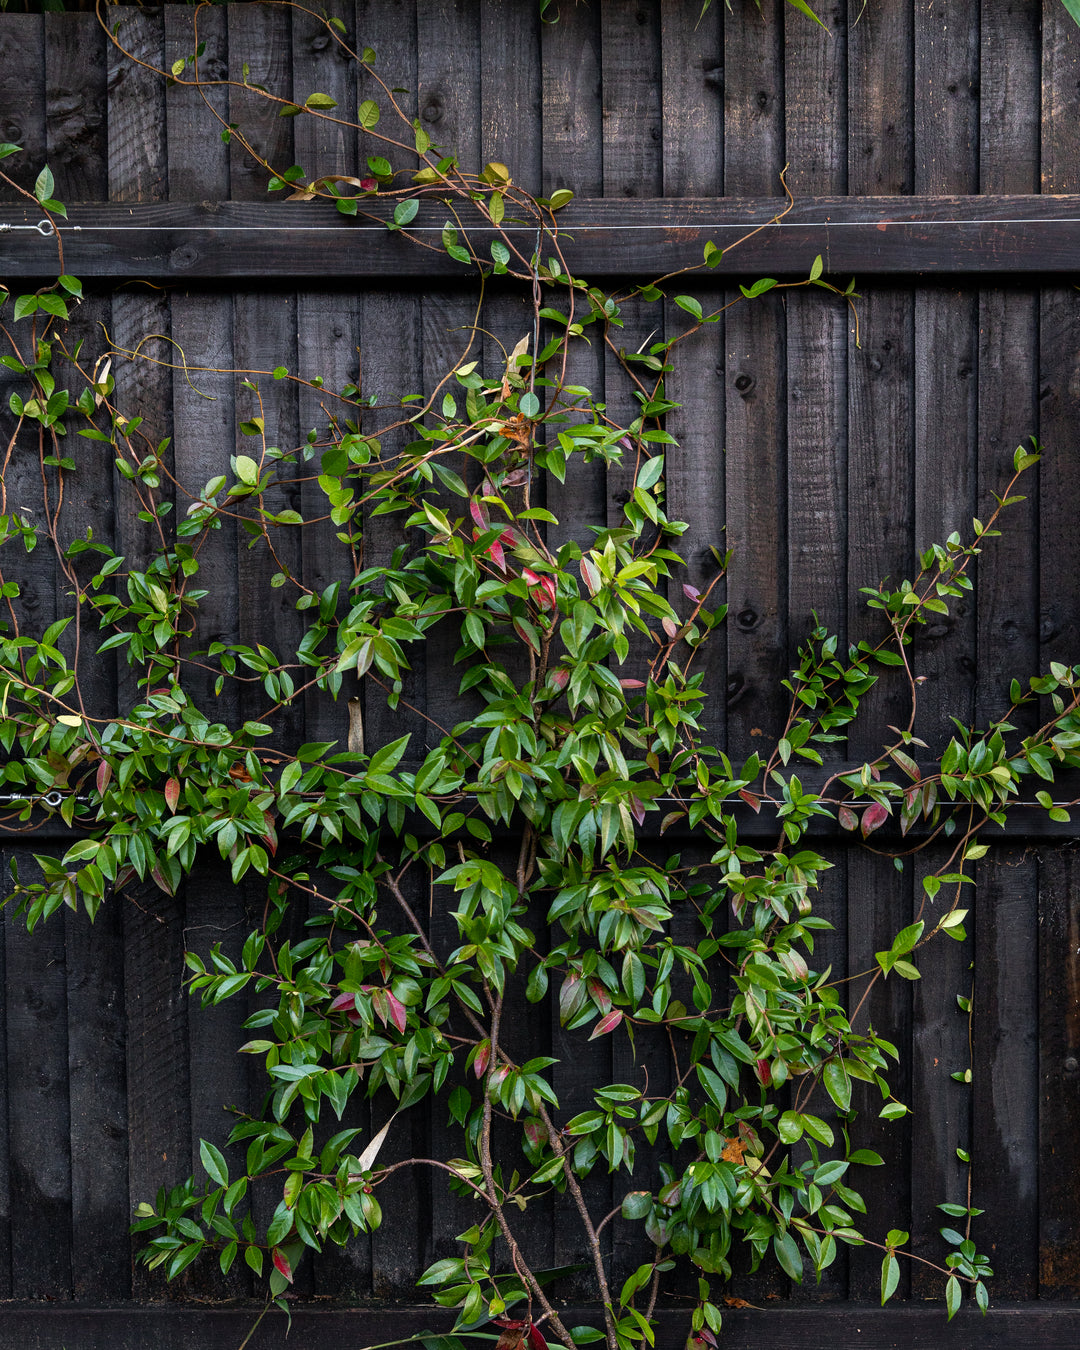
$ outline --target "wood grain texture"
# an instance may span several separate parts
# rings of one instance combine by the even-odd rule
[[[164,201],[168,190],[165,162],[165,93],[163,77],[156,72],[163,68],[165,37],[163,13],[160,9],[126,10],[116,37],[124,51],[110,43],[108,50],[108,147],[111,201]]]
[[[1038,5],[1013,6],[1009,0],[984,0],[980,10],[979,103],[980,144],[979,157],[979,183],[981,192],[1034,192],[1039,186],[1040,83],[1040,9]]]
[[[5,997],[7,1006],[8,1148],[10,1203],[14,1231],[10,1262],[11,1295],[16,1298],[72,1298],[72,1214],[66,958],[63,921],[57,916],[29,936],[24,923],[10,917],[5,924]],[[28,849],[13,850],[22,879],[41,879]]]
[[[692,0],[660,0],[660,19],[662,38],[662,155],[663,193],[664,197],[717,196],[722,192],[724,168],[723,94],[725,79],[723,56],[723,6],[712,5],[704,11]]]
[[[46,120],[48,159],[56,180],[58,198],[64,202],[104,200],[108,157],[107,40],[95,14],[44,14],[46,54]]]
[[[30,191],[45,161],[46,149],[45,82],[45,39],[42,16],[30,14],[4,16],[7,21],[0,30],[0,139],[21,147],[22,151],[3,160],[3,172],[17,184],[16,188],[0,181],[0,203],[26,201],[17,188]]]
[[[857,1345],[865,1350],[940,1350],[943,1342],[957,1350],[1028,1350],[1034,1343],[1042,1350],[1073,1350],[1080,1332],[1080,1309],[1074,1306],[995,1306],[986,1318],[965,1308],[945,1331],[943,1313],[937,1308],[889,1306],[884,1309],[864,1305],[847,1308],[771,1308],[724,1311],[725,1350],[784,1350],[796,1343],[804,1350],[836,1350],[837,1346]],[[250,1330],[260,1307],[218,1308],[69,1309],[9,1306],[0,1327],[0,1350],[50,1350],[59,1343],[71,1350],[143,1350],[149,1344],[167,1345],[175,1350],[233,1350]],[[452,1320],[432,1313],[430,1308],[399,1305],[391,1309],[358,1308],[335,1310],[300,1306],[292,1309],[291,1350],[319,1350],[328,1344],[376,1343],[431,1328],[448,1331]],[[656,1350],[678,1350],[685,1342],[689,1320],[685,1308],[658,1310]],[[250,1341],[251,1350],[270,1350],[281,1343],[284,1315],[271,1312]],[[564,1312],[569,1325],[597,1325],[598,1308],[576,1303]]]
[[[242,201],[265,201],[269,170],[283,172],[294,163],[293,118],[280,116],[281,105],[264,98],[255,90],[229,87],[228,121],[240,125],[257,161],[236,137],[229,144],[231,199]],[[292,98],[291,43],[292,16],[290,8],[254,5],[235,5],[228,7],[228,77],[231,81],[261,86],[279,98]]]
[[[621,0],[598,0],[601,22],[603,126],[603,175],[605,196],[619,199],[658,196],[662,190],[661,74],[659,8],[656,3],[640,4],[630,14]]]
[[[165,9],[165,60],[170,70],[174,62],[196,56],[200,44],[205,51],[186,68],[185,79],[205,82],[201,90],[193,84],[176,84],[168,93],[166,104],[166,137],[168,160],[168,191],[171,202],[224,201],[229,197],[230,155],[220,136],[228,122],[228,90],[211,82],[228,78],[227,10],[211,6],[197,10],[170,4]]]
[[[1080,145],[1075,134],[1075,111],[1080,90],[1080,46],[1077,42],[1077,26],[1062,5],[1049,0],[1042,0],[1042,50],[1041,147],[1041,186],[1044,193],[1074,192],[1080,189]]]
[[[873,5],[863,5],[860,0],[848,0],[848,189],[855,196],[907,194],[914,190],[914,85],[908,74],[914,61],[913,10],[907,0],[884,0]]]
[[[883,276],[1016,272],[1071,273],[1080,265],[1080,203],[1075,196],[805,199],[780,220],[787,203],[778,198],[648,201],[591,199],[573,203],[557,216],[568,266],[579,275],[648,278],[682,268],[699,268],[706,241],[726,251],[715,272],[749,282],[762,274],[804,278],[819,254],[827,273]],[[471,285],[469,268],[434,250],[417,250],[403,235],[385,230],[386,207],[373,206],[371,214],[348,220],[327,206],[205,202],[196,206],[74,207],[62,231],[68,264],[86,276],[193,281],[208,279],[264,280],[449,277]],[[39,209],[14,202],[3,214],[21,231],[3,236],[0,261],[7,276],[40,277],[55,274],[55,242],[23,227],[40,219]],[[410,235],[440,234],[447,207],[431,200],[422,205]],[[463,223],[483,255],[490,229],[461,209]],[[521,247],[530,248],[536,236],[532,224],[502,227]]]
[[[558,24],[544,26],[541,36],[542,76],[543,188],[548,193],[564,187],[580,194],[600,195],[603,191],[603,145],[601,91],[601,36],[599,7],[591,5],[562,4]]]

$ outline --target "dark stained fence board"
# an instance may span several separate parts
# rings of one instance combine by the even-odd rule
[[[985,1319],[972,1309],[963,1309],[947,1328],[943,1310],[890,1304],[886,1309],[863,1305],[844,1307],[781,1307],[724,1311],[723,1350],[826,1350],[850,1346],[865,1350],[1029,1350],[1074,1350],[1080,1339],[1080,1308],[1074,1305],[993,1307]],[[61,1344],[68,1350],[141,1350],[156,1344],[174,1350],[235,1350],[251,1329],[261,1307],[237,1308],[65,1308],[9,1305],[0,1320],[0,1350],[53,1350]],[[427,1329],[449,1331],[451,1320],[427,1307],[400,1305],[390,1309],[315,1309],[294,1305],[288,1350],[319,1350],[328,1345],[368,1345],[410,1336]],[[686,1309],[657,1312],[656,1350],[682,1350],[690,1322]],[[250,1350],[272,1350],[283,1343],[285,1315],[271,1311],[248,1343]],[[598,1325],[598,1309],[580,1304],[561,1310],[568,1325]]]
[[[728,250],[716,273],[751,278],[763,272],[802,277],[820,254],[827,275],[952,275],[979,272],[1067,272],[1080,268],[1080,196],[933,197],[929,198],[817,198],[801,200],[779,221],[786,204],[776,199],[578,200],[556,216],[568,265],[575,274],[648,277],[685,267],[700,268],[706,241]],[[351,221],[322,204],[267,204],[260,201],[195,205],[71,206],[62,232],[67,270],[97,278],[287,280],[305,277],[367,278],[444,276],[469,279],[470,268],[387,230],[379,221]],[[0,276],[29,277],[56,274],[56,241],[26,227],[41,219],[41,210],[11,202],[0,213],[0,223],[17,227],[0,233]],[[427,201],[410,233],[440,235],[447,208]],[[486,257],[490,226],[471,230],[480,257]],[[510,236],[530,244],[536,233],[533,227],[509,226]]]

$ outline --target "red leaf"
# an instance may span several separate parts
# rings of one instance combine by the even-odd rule
[[[621,1009],[613,1009],[598,1021],[589,1038],[591,1040],[595,1039],[612,1031],[620,1024],[623,1018],[623,1013]]]
[[[675,622],[670,617],[665,617],[662,621],[662,626],[668,638],[674,640],[678,632],[678,628]]]
[[[548,1350],[547,1343],[543,1335],[537,1326],[530,1325],[528,1333],[528,1339],[531,1350]]]
[[[491,1049],[490,1041],[484,1041],[477,1048],[473,1063],[474,1072],[479,1080],[484,1074],[490,1061]]]
[[[772,1081],[770,1062],[766,1059],[758,1059],[756,1062],[756,1073],[762,1085],[766,1087],[770,1086]]]
[[[628,801],[628,805],[632,815],[636,822],[640,827],[644,822],[646,812],[644,804],[636,796],[631,795]]]
[[[861,831],[864,838],[877,829],[889,818],[889,809],[880,803],[875,802],[865,809],[862,816]]]
[[[523,569],[522,575],[529,586],[538,586],[541,582],[540,576],[527,567]]]
[[[112,772],[111,764],[107,761],[103,760],[99,763],[96,775],[96,786],[99,793],[104,794],[111,780]]]
[[[389,1017],[399,1032],[403,1034],[406,1030],[407,1016],[405,1008],[397,998],[390,992],[386,990],[386,996],[389,1007]]]
[[[285,1279],[291,1283],[293,1278],[292,1268],[287,1258],[280,1248],[274,1247],[272,1250],[272,1257],[274,1266]]]
[[[565,689],[568,684],[570,676],[570,670],[565,667],[560,667],[552,672],[551,679],[553,685],[556,690],[561,691]]]
[[[524,1133],[531,1147],[540,1148],[548,1139],[547,1129],[540,1120],[528,1120],[524,1126]]]
[[[640,680],[631,678],[620,678],[619,683],[621,688],[626,689],[639,689],[645,687],[644,682]]]
[[[487,549],[488,554],[500,571],[506,572],[506,564],[503,549],[500,540],[496,539]]]
[[[471,516],[478,527],[482,530],[488,528],[488,521],[486,513],[480,502],[474,497],[470,499],[469,507]]]
[[[367,192],[372,192],[376,190],[378,185],[376,179],[372,177],[367,177],[360,180],[360,185],[361,189]]]
[[[694,603],[700,603],[703,597],[700,592],[690,585],[684,583],[682,588],[684,595]]]
[[[587,984],[588,992],[593,1002],[603,1014],[608,1013],[612,1005],[611,997],[606,987],[598,977],[589,977]]]
[[[180,783],[176,778],[170,777],[167,781],[164,790],[164,794],[166,802],[171,812],[175,813],[179,799],[180,793]]]
[[[579,567],[582,578],[591,596],[595,596],[601,588],[602,584],[600,573],[595,564],[588,557],[584,556],[580,559]]]
[[[857,828],[859,823],[857,814],[848,806],[844,805],[839,808],[838,815],[838,820],[841,827],[846,830],[853,831]]]
[[[739,795],[743,802],[751,808],[756,813],[760,813],[760,799],[757,795],[743,789],[739,791]]]

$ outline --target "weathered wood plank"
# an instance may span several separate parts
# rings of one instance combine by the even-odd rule
[[[108,154],[107,79],[106,37],[95,14],[51,13],[44,15],[46,54],[46,114],[48,157],[57,182],[57,197],[62,201],[103,201],[108,195],[101,189],[106,180]]]
[[[910,197],[804,199],[781,220],[782,199],[578,200],[557,215],[568,264],[576,274],[646,278],[678,268],[700,266],[706,241],[728,250],[717,266],[717,274],[752,279],[757,274],[804,276],[819,253],[829,275],[949,275],[983,272],[1071,272],[1080,266],[1080,200],[1075,196]],[[322,204],[222,203],[214,205],[74,206],[62,231],[69,269],[87,278],[286,280],[303,278],[471,277],[468,267],[387,231],[379,219],[348,219]],[[55,276],[55,243],[35,231],[22,229],[40,219],[40,210],[14,202],[4,208],[3,221],[17,228],[0,234],[0,270],[8,277]],[[441,233],[446,207],[424,203],[411,234]],[[510,236],[528,245],[536,234],[533,226],[508,226]],[[474,227],[472,234],[484,252],[485,227]]]
[[[160,9],[125,9],[116,37],[124,52],[111,43],[108,50],[108,150],[110,174],[110,196],[113,201],[145,202],[164,201],[168,190],[165,150],[166,135],[164,79],[155,72],[163,66],[165,35],[163,14]]]
[[[208,83],[228,77],[227,9],[210,6],[194,9],[173,4],[165,7],[165,60],[170,69],[175,61],[193,59],[183,78],[207,82],[202,90],[190,84],[178,84],[168,91],[165,107],[169,197],[172,202],[223,201],[229,197],[229,152],[219,133],[228,125],[228,89]],[[203,55],[197,56],[198,46],[204,46]]]
[[[1039,939],[1038,962],[1039,1014],[1038,1032],[1039,1112],[1039,1298],[1046,1300],[1075,1299],[1080,1288],[1080,1259],[1071,1218],[1076,1213],[1080,1170],[1080,948],[1080,904],[1077,899],[1080,882],[1076,855],[1068,849],[1045,853],[1039,865]]]
[[[294,163],[293,142],[293,117],[280,117],[280,105],[260,96],[256,91],[230,86],[228,121],[239,126],[250,150],[235,136],[229,143],[231,198],[240,201],[264,201],[270,174],[265,166],[282,173]],[[228,6],[228,78],[234,82],[264,87],[277,97],[292,97],[292,72],[290,68],[292,13],[288,7],[239,4]]]
[[[703,11],[695,0],[660,0],[660,17],[662,40],[661,112],[663,195],[670,198],[721,195],[724,169],[723,86],[723,6],[713,4]]]
[[[355,6],[351,0],[331,0],[317,11],[294,10],[292,28],[292,75],[296,97],[302,102],[313,92],[326,94],[336,102],[338,108],[329,110],[334,117],[346,121],[354,116],[359,100],[357,96],[357,65],[342,46],[342,41],[355,51]],[[304,168],[306,181],[329,174],[357,175],[357,131],[332,120],[305,114],[295,119],[294,135],[297,162]],[[319,19],[323,17],[339,21],[345,31],[329,28]]]
[[[72,1297],[72,1217],[66,955],[64,922],[56,916],[29,935],[24,922],[11,917],[4,923],[7,1026],[9,1186],[13,1233],[10,1268],[11,1294],[17,1298]],[[21,878],[28,881],[41,876],[28,849],[20,848],[7,855],[17,858]]]
[[[1080,1335],[1080,1309],[1074,1306],[1017,1305],[993,1308],[986,1318],[965,1307],[946,1331],[941,1307],[904,1307],[892,1304],[884,1309],[869,1306],[724,1310],[724,1350],[785,1350],[795,1343],[803,1350],[836,1350],[837,1346],[857,1345],[863,1350],[942,1350],[1019,1350],[1073,1350]],[[171,1350],[233,1350],[250,1330],[260,1307],[213,1309],[202,1306],[159,1306],[151,1308],[113,1309],[9,1306],[0,1325],[0,1350],[51,1350],[60,1343],[70,1350],[145,1350],[146,1345],[168,1345]],[[360,1308],[337,1310],[293,1306],[289,1350],[317,1350],[329,1344],[378,1343],[414,1334],[429,1327],[448,1330],[452,1320],[428,1307],[397,1306],[391,1309]],[[678,1350],[685,1342],[689,1320],[685,1308],[657,1312],[657,1350]],[[271,1350],[282,1342],[284,1316],[272,1311],[249,1342],[251,1350]],[[598,1324],[598,1308],[579,1305],[565,1309],[567,1325]]]
[[[562,4],[558,23],[545,25],[541,37],[542,72],[543,186],[547,194],[564,187],[580,194],[600,195],[603,191],[603,136],[602,132],[600,12],[596,5]]]
[[[601,23],[601,47],[604,196],[620,199],[659,196],[662,190],[661,74],[659,8],[655,3],[637,6],[631,23],[623,0],[599,0]]]
[[[860,197],[910,193],[914,190],[913,125],[913,83],[909,75],[914,61],[912,6],[905,0],[884,0],[872,6],[863,6],[860,0],[849,0],[848,119],[848,149],[849,191]]]
[[[45,73],[45,39],[42,16],[30,14],[5,15],[0,34],[0,140],[22,146],[21,152],[2,161],[3,172],[25,191],[31,190],[46,158]],[[0,181],[0,203],[24,202],[25,198],[14,188]]]
[[[542,190],[543,140],[541,132],[543,95],[539,6],[522,5],[515,0],[490,0],[479,7],[480,41],[480,103],[481,137],[479,167],[492,160],[506,165],[515,183],[525,190],[536,194]]]
[[[1080,46],[1077,42],[1076,25],[1062,4],[1049,0],[1042,0],[1042,29],[1041,186],[1044,193],[1077,192],[1080,188],[1080,141],[1075,134],[1075,113],[1080,82]]]

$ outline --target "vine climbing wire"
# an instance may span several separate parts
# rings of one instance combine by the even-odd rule
[[[665,1280],[692,1279],[691,1339],[715,1345],[739,1258],[821,1278],[847,1246],[880,1250],[882,1301],[896,1292],[907,1232],[863,1233],[858,1174],[883,1160],[856,1141],[867,1088],[879,1091],[885,1120],[909,1114],[889,1084],[901,1048],[865,1016],[870,990],[889,978],[915,980],[942,938],[962,939],[981,831],[1022,805],[1024,780],[1080,766],[1080,669],[1057,665],[1012,690],[1010,708],[985,730],[960,729],[939,752],[921,740],[914,633],[968,595],[972,566],[1040,455],[1023,447],[988,518],[926,550],[912,579],[866,591],[877,635],[846,645],[820,625],[809,634],[784,685],[791,701],[768,749],[737,764],[711,742],[701,654],[724,623],[724,549],[707,588],[683,582],[682,523],[668,516],[670,378],[680,351],[737,305],[803,287],[850,305],[855,291],[827,280],[820,258],[798,284],[763,278],[715,308],[670,289],[686,270],[616,295],[569,273],[555,215],[570,193],[531,198],[498,162],[470,173],[404,114],[369,50],[349,50],[337,22],[292,5],[322,24],[375,87],[354,126],[381,143],[364,177],[315,176],[263,162],[270,190],[334,200],[345,215],[391,200],[389,228],[407,236],[423,199],[447,204],[438,248],[475,269],[479,296],[461,351],[415,394],[393,400],[288,371],[242,372],[259,411],[239,427],[251,448],[204,484],[189,482],[118,396],[113,362],[151,360],[138,345],[87,361],[63,331],[82,286],[68,275],[0,311],[5,366],[18,378],[0,508],[0,735],[3,784],[25,826],[43,805],[84,831],[59,858],[42,852],[35,877],[14,876],[11,901],[31,931],[64,907],[93,916],[139,881],[174,895],[207,855],[260,892],[261,913],[236,960],[219,945],[186,954],[187,985],[205,1006],[250,999],[243,1052],[263,1066],[265,1100],[241,1113],[226,1145],[200,1142],[201,1173],[137,1206],[142,1260],[171,1279],[211,1252],[224,1273],[243,1261],[282,1302],[302,1258],[390,1223],[378,1192],[408,1166],[443,1172],[466,1217],[458,1248],[417,1273],[419,1286],[456,1315],[455,1339],[495,1321],[503,1350],[604,1341],[611,1350],[649,1341]],[[929,841],[949,840],[947,858],[923,877],[919,915],[847,981],[816,965],[815,943],[830,926],[814,907],[829,862],[808,844],[809,828],[828,817],[864,839],[890,837],[885,867]],[[293,651],[209,637],[200,625],[205,559],[223,526],[240,530],[303,625]],[[459,686],[461,715],[369,748],[358,726],[346,748],[289,731],[299,699],[345,699],[399,713],[418,652]],[[65,533],[65,487],[80,475],[74,445],[109,457],[149,540],[146,557],[126,557],[100,538]],[[520,1221],[558,1194],[576,1216],[598,1303],[597,1326],[565,1326],[551,1271],[529,1249]],[[557,1059],[508,1010],[552,997],[569,1043],[618,1042],[626,1081],[597,1082],[582,1101],[561,1094]],[[623,471],[629,490],[612,523],[564,540],[541,489],[595,465]],[[850,733],[880,678],[902,680],[910,703],[907,724],[883,729],[881,753],[827,777],[824,756]],[[985,1311],[989,1264],[973,1242],[971,1193],[941,1205],[964,1229],[944,1228],[941,1272],[950,1317],[967,1289]],[[71,598],[70,610],[40,633],[21,605],[20,561],[32,547],[51,546]],[[453,1153],[379,1162],[398,1114],[439,1098],[450,1114]],[[490,370],[474,353],[492,277],[516,284],[527,305],[526,333]],[[293,384],[321,402],[326,426],[298,447],[273,446],[260,379]],[[577,352],[591,340],[622,370],[635,415],[618,418],[603,394],[571,379]],[[631,353],[619,341],[625,308],[670,299],[685,321]],[[341,577],[320,589],[294,563],[291,531],[332,531]],[[82,694],[88,666],[115,652],[133,694],[103,711]],[[318,90],[301,101],[232,82],[291,114],[353,124]],[[619,1286],[603,1230],[618,1216],[634,1227],[637,1264]],[[40,469],[41,509],[7,499],[11,466],[31,458]],[[198,48],[160,77],[206,92]],[[610,1173],[618,1207],[600,1214],[584,1181],[598,1168]],[[393,520],[397,545],[381,558],[367,545],[379,517]],[[51,216],[64,214],[45,168],[32,195]],[[353,1115],[365,1095],[387,1123],[367,1137]],[[299,482],[321,503],[305,513],[281,504]],[[1048,711],[1025,736],[1012,719],[1041,698]],[[177,344],[161,361],[191,378],[200,372]],[[1069,808],[1041,789],[1035,802],[1059,821]],[[530,223],[532,250],[507,228],[511,217]],[[723,251],[707,242],[700,270],[706,274]],[[255,155],[241,127],[221,130]],[[666,831],[690,841],[669,855]]]

